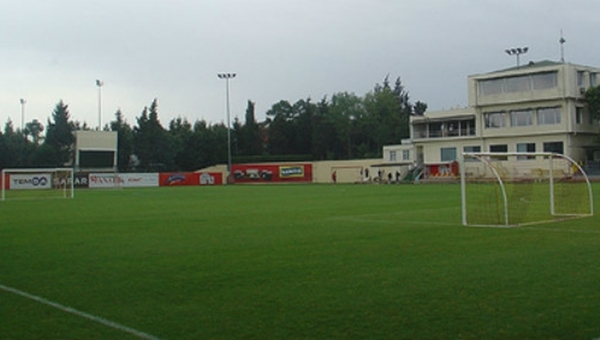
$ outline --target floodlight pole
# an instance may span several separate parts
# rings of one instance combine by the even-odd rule
[[[221,79],[225,79],[226,83],[226,97],[227,129],[227,133],[228,155],[228,168],[227,166],[228,173],[228,177],[231,173],[232,164],[231,143],[231,139],[230,116],[230,108],[229,85],[229,80],[235,77],[237,75],[234,73],[220,73],[216,76]]]
[[[97,81],[95,81],[98,88],[98,131],[101,131],[102,127],[102,106],[101,93],[101,89],[104,84],[104,82],[98,79],[95,80]]]
[[[561,51],[561,63],[563,63],[565,62],[564,55],[564,44],[566,43],[566,39],[564,38],[562,28],[561,31],[561,36],[559,40]]]
[[[522,48],[513,48],[505,50],[505,52],[509,55],[514,55],[516,56],[517,66],[518,68],[520,65],[520,55],[528,52],[528,47],[524,47]]]
[[[20,99],[21,113],[21,132],[23,131],[24,127],[24,113],[26,101],[26,100],[22,98]]]

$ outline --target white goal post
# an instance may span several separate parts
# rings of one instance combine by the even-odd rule
[[[50,198],[74,198],[74,172],[72,168],[23,168],[21,169],[3,169],[1,179],[1,200],[4,201],[8,199],[27,199]]]
[[[460,162],[462,224],[468,226],[513,227],[583,217],[593,216],[593,196],[590,181],[581,166],[571,158],[561,154],[542,152],[525,152],[483,153],[462,153]]]

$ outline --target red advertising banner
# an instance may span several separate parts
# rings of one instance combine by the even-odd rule
[[[312,182],[312,164],[305,163],[303,164],[272,164],[268,165],[260,164],[248,164],[232,165],[232,172],[236,183],[265,183],[274,182],[278,183],[287,182]]]
[[[434,164],[428,165],[430,175],[434,177],[454,177],[459,176],[459,169],[458,162],[451,162],[453,163],[441,164]]]
[[[222,173],[195,173],[178,172],[174,173],[159,173],[159,186],[186,186],[209,185],[223,185],[223,177]]]

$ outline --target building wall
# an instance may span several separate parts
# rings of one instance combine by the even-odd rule
[[[332,183],[332,174],[335,170],[337,177],[337,183],[358,183],[364,181],[367,172],[372,179],[377,173],[377,169],[374,165],[381,163],[381,159],[367,159],[365,160],[330,161],[323,161],[313,162],[313,183]]]

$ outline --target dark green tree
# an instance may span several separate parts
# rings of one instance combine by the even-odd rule
[[[178,117],[170,121],[169,126],[169,131],[168,131],[171,141],[171,151],[173,155],[174,167],[170,170],[178,170],[189,171],[196,170],[194,158],[190,156],[194,153],[192,141],[193,134],[192,125],[184,118]]]
[[[325,96],[316,106],[315,114],[313,117],[313,127],[312,144],[313,156],[315,160],[321,160],[334,159],[333,151],[336,139],[335,128],[333,124],[333,119],[329,119],[329,108],[330,104]]]
[[[268,151],[270,155],[287,155],[295,153],[294,142],[294,133],[292,123],[294,117],[292,105],[288,102],[282,100],[272,106],[270,110],[266,113],[267,117],[268,135]]]
[[[9,118],[4,127],[4,133],[0,135],[0,149],[1,153],[0,158],[0,168],[15,168],[28,166],[28,160],[31,153],[31,149],[25,136],[19,131],[15,131],[12,121]]]
[[[295,136],[295,149],[294,153],[300,155],[313,155],[313,131],[314,117],[317,110],[316,105],[313,104],[310,99],[304,100],[300,100],[295,103],[292,108],[294,113],[293,124],[293,128]]]
[[[22,133],[31,138],[31,140],[34,144],[38,145],[43,138],[41,134],[44,130],[44,126],[36,119],[35,119],[30,122],[26,123],[25,127]]]
[[[334,128],[336,140],[332,150],[334,159],[351,159],[356,157],[356,139],[358,123],[365,115],[365,108],[363,99],[352,93],[345,92],[333,94],[328,110],[328,118]]]
[[[414,104],[413,113],[414,115],[419,116],[423,116],[425,113],[427,109],[427,104],[420,101],[418,101]]]
[[[117,167],[120,172],[124,172],[131,169],[130,162],[131,155],[133,154],[133,144],[134,140],[133,131],[131,127],[126,121],[120,109],[115,114],[115,119],[109,123],[110,130],[117,132]]]
[[[243,126],[240,132],[239,140],[241,151],[240,149],[241,154],[246,155],[260,155],[263,153],[263,149],[261,133],[259,124],[256,122],[255,113],[255,103],[249,100],[248,99],[247,106],[245,116],[245,121]]]
[[[73,159],[72,155],[73,151],[74,137],[73,133],[74,125],[70,120],[70,116],[67,105],[61,100],[59,103],[57,103],[52,115],[52,121],[48,120],[44,145],[54,150],[53,155],[48,153],[47,157],[43,157],[48,166],[66,166],[72,164]]]
[[[589,114],[597,120],[600,120],[600,86],[597,86],[588,88],[584,95],[584,99],[586,103]]]
[[[195,123],[193,129],[193,134],[190,145],[190,153],[186,156],[190,158],[193,164],[193,169],[200,169],[218,164],[227,164],[227,128],[224,124],[210,125],[204,120],[200,120]]]
[[[139,166],[142,171],[166,171],[173,166],[173,158],[170,152],[170,142],[167,133],[160,123],[158,116],[158,104],[156,98],[149,108],[144,108],[140,117],[137,118],[138,125],[134,128],[134,152],[140,162]]]

